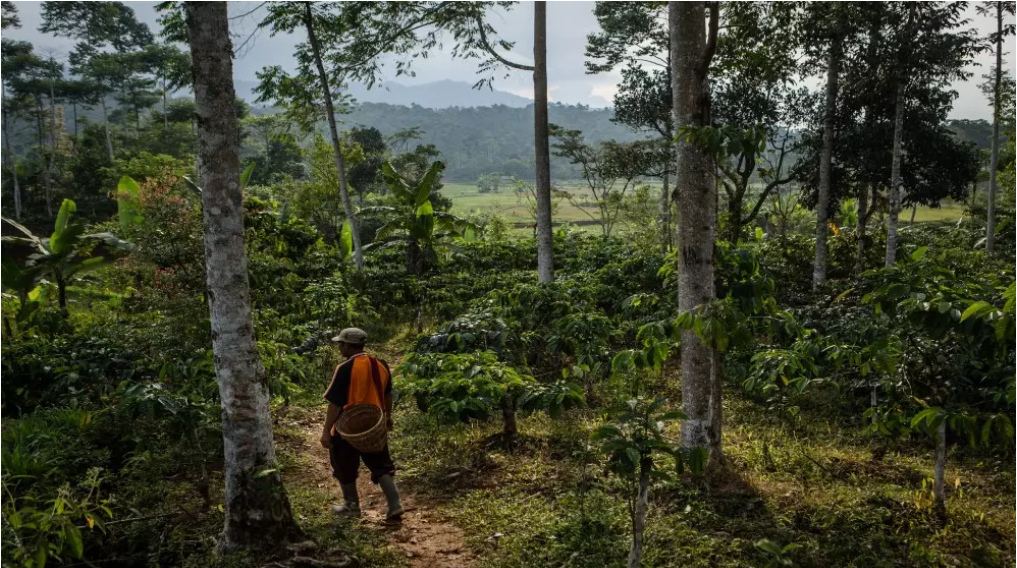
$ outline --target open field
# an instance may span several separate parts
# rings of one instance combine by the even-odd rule
[[[505,186],[495,193],[481,193],[475,184],[461,182],[447,182],[441,190],[443,195],[451,199],[453,203],[453,212],[459,215],[497,214],[509,223],[532,222],[533,218],[525,197],[517,194],[509,184]],[[964,213],[965,208],[963,204],[951,202],[944,202],[941,207],[935,208],[920,206],[915,216],[915,222],[956,222]],[[598,217],[596,207],[580,207],[563,199],[558,205],[555,217],[555,222],[566,222],[587,221]],[[589,194],[580,181],[559,182],[558,187],[570,193],[578,199]],[[911,209],[906,209],[901,212],[901,221],[907,223],[911,217]],[[656,196],[660,186],[659,182],[646,183],[654,188],[650,195]]]

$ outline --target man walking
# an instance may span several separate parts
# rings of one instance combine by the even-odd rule
[[[331,340],[337,344],[345,360],[337,368],[324,397],[329,403],[320,442],[329,452],[334,477],[338,479],[345,503],[333,507],[335,513],[357,515],[361,512],[356,482],[361,459],[371,473],[371,481],[380,486],[386,498],[388,506],[386,520],[393,521],[400,519],[404,512],[394,478],[395,470],[387,445],[380,452],[362,453],[338,435],[336,423],[343,411],[356,404],[373,404],[383,409],[389,431],[393,425],[391,412],[392,400],[391,373],[387,363],[363,352],[368,334],[357,328],[346,328]]]

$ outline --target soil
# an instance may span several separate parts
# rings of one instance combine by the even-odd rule
[[[391,546],[399,551],[411,568],[470,568],[476,564],[476,556],[464,545],[464,532],[435,513],[435,504],[416,494],[404,483],[400,484],[401,501],[406,512],[400,522],[392,524],[385,521],[386,501],[379,487],[371,483],[369,474],[362,465],[358,484],[362,513],[362,522],[385,535]],[[309,423],[302,426],[301,450],[309,452],[313,465],[313,477],[315,483],[333,495],[335,504],[342,503],[337,482],[332,476],[327,453],[318,442],[320,431],[318,425]]]

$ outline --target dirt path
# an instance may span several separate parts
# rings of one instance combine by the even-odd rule
[[[379,487],[371,483],[368,471],[361,464],[361,473],[358,479],[358,484],[363,515],[362,522],[385,535],[391,545],[406,558],[406,564],[412,568],[470,568],[475,565],[476,556],[464,545],[464,534],[460,529],[437,516],[431,503],[415,494],[404,484],[400,485],[402,504],[407,511],[401,523],[388,526],[384,521],[386,506],[385,498]],[[327,454],[318,441],[320,434],[319,425],[307,423],[302,425],[303,432],[301,450],[308,452],[314,465],[313,477],[318,486],[332,495],[336,505],[341,502],[337,481],[332,476]]]

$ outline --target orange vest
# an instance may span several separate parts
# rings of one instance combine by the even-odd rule
[[[357,354],[344,364],[352,365],[347,401],[343,409],[347,409],[356,404],[371,404],[384,409],[384,393],[390,380],[390,376],[385,366],[376,359],[366,354]],[[372,373],[377,373],[377,382],[376,384]]]

